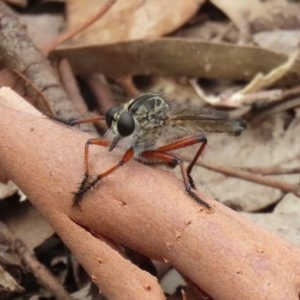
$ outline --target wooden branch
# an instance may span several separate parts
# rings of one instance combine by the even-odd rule
[[[214,213],[208,213],[184,193],[183,184],[169,172],[152,168],[133,161],[124,166],[105,180],[94,190],[88,193],[81,205],[81,209],[73,208],[71,192],[75,191],[84,174],[83,153],[84,145],[89,136],[74,128],[69,128],[46,118],[18,111],[16,105],[22,101],[16,96],[17,102],[10,101],[10,108],[0,105],[0,165],[26,194],[32,202],[49,221],[57,232],[109,299],[163,299],[163,295],[157,283],[156,279],[134,266],[107,243],[95,236],[104,236],[152,258],[168,261],[184,275],[214,299],[298,299],[300,286],[300,252],[297,247],[262,229],[221,204],[207,197],[199,192],[202,198],[214,207]],[[104,147],[93,147],[91,153],[91,165],[94,173],[104,170],[119,160],[122,152],[117,149],[110,154]],[[9,89],[1,89],[0,94],[0,103],[10,95]]]
[[[7,116],[10,121],[16,124],[15,130],[7,123],[2,123],[6,127],[8,135],[4,137],[0,132],[0,152],[5,156],[1,157],[9,164],[7,166],[0,158],[0,168],[14,180],[18,185],[23,187],[26,194],[53,227],[90,275],[92,279],[99,287],[101,292],[106,295],[108,299],[165,299],[156,279],[146,272],[142,271],[121,255],[118,251],[83,228],[71,219],[71,193],[76,187],[82,170],[76,170],[78,176],[74,182],[69,173],[69,166],[63,164],[65,160],[61,152],[64,146],[55,140],[61,133],[53,131],[54,135],[50,134],[52,125],[58,129],[71,133],[69,129],[44,117],[24,100],[7,88],[1,88],[0,93],[0,115],[10,112]],[[50,150],[51,145],[58,145],[57,152],[50,155],[58,165],[48,164],[49,160],[43,155],[44,151],[40,147]],[[37,124],[33,125],[26,122],[25,119],[46,122],[50,127],[44,127]],[[77,145],[79,166],[82,158],[82,146]],[[24,161],[19,166],[15,165],[17,157],[23,157]],[[68,141],[68,136],[65,151],[72,152],[72,146]],[[26,144],[32,156],[23,152]],[[21,183],[18,178],[20,173],[25,182]],[[21,137],[27,136],[28,145]],[[33,193],[29,192],[25,186],[32,188]],[[67,183],[59,183],[59,177]],[[67,182],[75,184],[71,189]],[[9,152],[13,149],[15,151],[12,157]],[[18,141],[21,148],[13,144]],[[67,173],[58,175],[63,169]],[[34,175],[31,179],[26,175],[30,174]],[[15,108],[8,110],[7,105]],[[35,142],[30,138],[35,136]],[[48,136],[50,145],[46,142]],[[77,138],[72,140],[77,144]],[[35,193],[36,188],[41,192]],[[54,167],[52,171],[47,167]],[[21,127],[26,130],[22,133]],[[80,213],[78,209],[74,210]]]
[[[32,84],[27,86],[27,91],[33,102],[41,110],[50,114],[47,107],[50,106],[51,110],[58,116],[68,118],[75,118],[79,116],[77,112],[65,92],[62,88],[55,72],[47,59],[42,54],[32,42],[28,36],[26,31],[21,24],[17,15],[2,1],[0,1],[0,54],[7,68],[14,70],[24,75]],[[46,107],[44,102],[39,97],[32,85],[43,94],[48,101]]]

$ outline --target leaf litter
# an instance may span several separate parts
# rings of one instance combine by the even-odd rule
[[[107,85],[118,102],[128,98],[124,91],[130,82],[124,78],[131,78],[136,91],[160,91],[171,100],[223,109],[234,115],[245,118],[248,122],[248,130],[236,138],[225,135],[208,135],[208,146],[200,162],[249,170],[259,168],[293,169],[299,167],[299,144],[297,138],[299,130],[299,102],[295,102],[300,93],[281,99],[282,93],[297,86],[300,77],[299,46],[299,18],[300,4],[276,0],[243,2],[239,1],[175,1],[171,11],[168,1],[118,1],[108,13],[97,22],[51,53],[50,57],[53,62],[62,57],[68,59],[75,73],[86,81],[94,74],[102,73],[107,79]],[[291,193],[284,192],[276,188],[231,177],[197,166],[192,175],[199,190],[208,194],[270,230],[299,245],[299,198]],[[7,187],[5,191],[7,200],[1,200],[2,212],[10,211],[6,218],[2,217],[11,232],[22,239],[30,249],[43,254],[42,248],[59,249],[60,253],[65,252],[42,217],[32,212],[33,208],[20,209],[22,204],[15,201],[14,191]],[[77,0],[66,2],[66,10],[61,9],[59,14],[44,20],[43,28],[52,28],[53,23],[62,22],[63,13],[67,14],[66,29],[76,26],[92,16],[101,1],[90,1],[88,5]],[[18,13],[25,16],[29,34],[41,48],[45,43],[44,30],[35,25],[36,21],[29,9]],[[298,186],[300,178],[299,173],[292,174],[268,175],[268,178]],[[86,299],[86,279],[75,279],[78,274],[68,284],[76,291],[75,285],[82,287],[82,293],[78,292],[77,299]],[[289,107],[274,114],[276,107],[290,102]],[[67,258],[62,264],[64,269],[71,268]],[[186,150],[183,155],[191,159],[193,154]],[[259,101],[262,91],[267,101]],[[22,293],[22,287],[16,285],[15,291]],[[42,288],[35,294],[47,295]],[[51,35],[59,34],[59,25]],[[276,91],[277,101],[270,101]],[[253,175],[260,175],[253,170]]]

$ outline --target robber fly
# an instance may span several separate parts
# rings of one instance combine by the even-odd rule
[[[211,109],[192,106],[182,105],[167,101],[159,95],[155,93],[145,93],[118,107],[114,107],[108,110],[105,116],[101,116],[94,118],[76,121],[73,124],[95,121],[100,119],[105,120],[109,130],[104,139],[100,138],[89,139],[85,146],[85,174],[78,190],[74,195],[74,205],[78,204],[86,192],[92,188],[98,182],[134,157],[138,160],[145,163],[163,163],[172,167],[180,166],[183,179],[186,191],[190,196],[206,208],[210,208],[209,204],[202,200],[198,196],[193,190],[195,187],[191,174],[193,168],[199,157],[203,151],[207,143],[207,138],[202,134],[205,132],[225,132],[235,135],[239,135],[246,127],[245,121],[241,120],[234,120],[230,119],[227,113]],[[111,152],[118,144],[126,150],[120,161],[113,167],[91,179],[90,175],[88,158],[90,145],[108,146]],[[177,156],[172,151],[193,145],[200,144],[199,148],[190,164],[186,168],[183,161]]]

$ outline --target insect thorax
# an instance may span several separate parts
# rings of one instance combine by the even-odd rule
[[[129,102],[127,108],[137,122],[139,127],[136,133],[136,140],[135,144],[136,148],[140,148],[142,150],[146,150],[152,148],[161,134],[167,118],[169,110],[169,105],[159,96],[157,94],[147,93],[140,97],[133,100]]]

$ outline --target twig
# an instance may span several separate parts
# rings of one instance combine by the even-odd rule
[[[59,282],[49,271],[45,266],[41,264],[29,250],[23,242],[18,238],[15,242],[16,251],[17,251],[26,265],[31,271],[43,286],[50,291],[54,295],[56,299],[67,300],[71,300],[72,299],[67,292]]]
[[[103,113],[107,112],[108,109],[116,105],[109,87],[104,76],[99,74],[98,74],[88,77],[84,79],[92,90],[95,96],[99,106],[100,111]]]
[[[280,89],[273,89],[275,90],[260,91],[247,94],[241,94],[237,93],[222,101],[221,103],[225,105],[234,106],[249,105],[254,104],[265,103],[263,104],[273,103],[276,101],[281,101],[283,98],[283,94],[284,92]]]
[[[136,87],[132,79],[132,76],[127,76],[127,75],[125,76],[120,76],[117,78],[115,78],[116,82],[122,87],[129,96],[136,96],[138,93],[139,95],[139,91]]]
[[[0,54],[6,66],[11,70],[16,70],[24,75],[29,81],[33,83],[36,88],[43,93],[51,108],[57,116],[61,116],[67,118],[71,118],[78,117],[78,114],[72,106],[66,94],[61,87],[57,77],[50,64],[34,45],[27,35],[16,14],[2,1],[0,1]],[[36,96],[35,92],[32,88],[27,90],[29,95],[33,100]]]
[[[300,94],[300,85],[294,87],[289,89],[283,90],[282,94],[282,98],[284,99],[286,98],[290,98],[294,96],[296,96]]]
[[[194,77],[193,79],[189,79],[189,82],[191,86],[200,99],[205,101],[208,102],[206,98],[207,98],[204,92],[200,86],[199,85],[196,79]]]
[[[7,67],[11,69],[23,74],[32,83],[34,87],[42,93],[47,100],[52,111],[59,117],[66,119],[78,118],[78,113],[69,100],[65,92],[62,88],[52,68],[49,63],[45,58],[32,43],[24,29],[21,25],[17,17],[14,13],[4,2],[0,1],[0,53]],[[112,0],[108,0],[94,18],[90,19],[87,23],[64,34],[52,44],[45,47],[43,52],[44,54],[51,50],[49,46],[55,47],[59,43],[72,36],[89,25],[104,14],[111,6],[116,1]],[[31,88],[27,90],[29,95],[33,100],[36,96],[35,90]],[[37,107],[44,107],[42,105]]]
[[[75,78],[68,60],[64,59],[63,59],[59,62],[58,67],[58,69],[60,76],[61,81],[63,86],[77,110],[81,115],[86,116],[88,113],[88,109],[83,98],[82,97]]]
[[[73,299],[70,296],[59,282],[44,265],[41,264],[27,247],[20,239],[16,239],[13,234],[12,234],[4,223],[0,222],[1,236],[2,241],[4,240],[14,252],[18,253],[20,257],[25,264],[31,271],[42,285],[54,295],[56,299],[63,300],[69,300]]]
[[[59,37],[44,47],[43,47],[42,51],[46,56],[51,51],[64,42],[68,40],[91,25],[104,15],[111,7],[116,1],[117,0],[107,0],[97,13],[91,18],[85,22],[59,36]]]
[[[75,78],[68,60],[64,59],[63,59],[58,63],[58,68],[60,75],[61,80],[63,85],[71,100],[77,110],[80,114],[81,115],[85,117],[89,117],[90,115],[86,103],[82,97]],[[91,124],[85,124],[84,127],[80,127],[85,131],[89,131],[91,132],[95,131],[95,126],[101,130],[107,129],[106,128],[103,122],[96,121],[94,124],[90,123]]]
[[[262,110],[256,113],[252,120],[254,121],[252,122],[257,122],[263,119],[264,119],[270,115],[271,115],[284,111],[291,109],[293,109],[300,106],[300,97],[295,97],[297,98],[291,99],[291,100],[278,103],[275,105],[270,106],[266,107]]]
[[[222,102],[220,103],[229,105],[238,106],[248,104],[246,105],[255,104],[267,104],[271,103],[273,104],[276,102],[283,101],[287,99],[291,98],[300,94],[300,87],[298,84],[298,86],[288,89],[284,90],[280,89],[266,90],[268,91],[262,91],[246,94],[241,94],[237,93],[233,95],[227,99]]]
[[[271,187],[282,190],[282,191],[292,193],[296,195],[298,197],[300,197],[300,186],[296,184],[291,184],[286,182],[280,181],[265,177],[261,175],[256,175],[245,171],[239,170],[235,168],[215,165],[213,164],[201,161],[199,165],[207,169],[221,173],[225,175],[245,180],[259,184]]]
[[[45,98],[43,94],[34,84],[34,83],[25,76],[20,72],[17,70],[12,70],[12,72],[18,75],[24,82],[28,84],[28,87],[32,88],[35,92],[37,96],[37,99],[34,101],[37,101],[39,96],[42,101],[42,103],[45,107],[45,110],[49,112],[47,113],[51,116],[54,116],[54,113],[49,104]],[[37,106],[36,104],[35,106]]]
[[[278,175],[291,174],[295,174],[300,173],[300,167],[290,168],[282,168],[278,166],[273,166],[269,167],[245,167],[240,169],[248,172],[253,173],[254,173],[266,176],[267,175]]]

